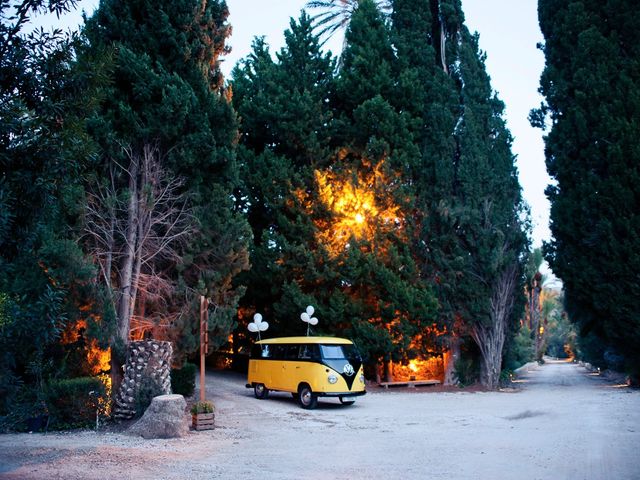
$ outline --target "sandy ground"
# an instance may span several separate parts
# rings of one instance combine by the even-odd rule
[[[263,402],[254,398],[242,376],[225,371],[207,375],[207,396],[217,404],[215,431],[191,432],[186,438],[167,440],[146,440],[121,433],[91,432],[0,435],[0,478],[7,479],[300,479],[554,479],[640,479],[640,392],[611,384],[576,365],[557,362],[538,367],[521,377],[519,390],[500,392],[435,392],[426,387],[416,389],[372,390],[353,405],[345,408],[335,400],[322,401],[316,411],[300,410],[289,394],[273,394]]]

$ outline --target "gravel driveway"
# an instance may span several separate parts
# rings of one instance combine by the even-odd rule
[[[321,401],[316,411],[301,410],[289,394],[273,394],[266,400],[258,400],[244,386],[245,378],[230,372],[215,372],[207,375],[207,397],[216,403],[216,430],[190,433],[186,438],[167,440],[146,440],[124,434],[86,431],[61,434],[20,434],[0,435],[0,478],[15,479],[275,479],[279,480],[376,479],[640,479],[640,391],[613,385],[574,364],[550,362],[521,377],[520,390],[504,392],[436,392],[427,387],[414,389],[372,390],[349,408],[334,400]]]

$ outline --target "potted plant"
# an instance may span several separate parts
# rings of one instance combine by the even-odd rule
[[[214,428],[215,408],[212,402],[208,401],[200,401],[193,404],[191,408],[192,420],[192,425],[195,430],[206,430]]]

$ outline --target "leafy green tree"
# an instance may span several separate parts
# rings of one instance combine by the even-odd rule
[[[546,188],[551,204],[551,229],[554,239],[545,246],[545,254],[553,271],[563,281],[566,308],[571,320],[578,324],[582,335],[599,338],[604,348],[615,349],[626,358],[626,367],[637,381],[640,371],[640,316],[637,302],[638,294],[637,272],[640,268],[639,244],[640,230],[638,195],[640,182],[637,134],[640,111],[640,99],[637,94],[640,84],[639,15],[634,1],[573,1],[541,0],[538,7],[540,26],[545,39],[543,47],[546,61],[540,88],[546,102],[530,116],[534,125],[551,127],[545,139],[547,169],[557,183]]]
[[[78,245],[84,192],[81,178],[92,166],[94,147],[84,128],[83,119],[96,105],[95,86],[99,79],[95,72],[84,70],[73,62],[78,41],[76,35],[63,35],[59,29],[48,31],[40,29],[24,33],[33,14],[47,12],[63,14],[75,6],[72,1],[30,2],[15,8],[5,0],[0,5],[0,295],[3,310],[0,334],[0,398],[10,400],[19,379],[31,384],[42,381],[51,375],[68,375],[75,366],[63,364],[69,347],[59,347],[60,337],[68,326],[80,320],[85,320],[98,309],[79,307],[89,304],[97,293],[91,283],[93,270]]]
[[[91,185],[95,195],[106,191],[105,216],[116,229],[98,239],[107,246],[99,259],[102,269],[112,274],[103,276],[118,315],[118,330],[114,343],[126,344],[131,336],[132,322],[143,330],[151,330],[155,336],[175,340],[177,352],[183,355],[197,348],[198,315],[197,296],[202,293],[211,299],[217,316],[211,321],[228,330],[241,290],[232,286],[233,277],[248,266],[246,248],[250,235],[245,221],[232,203],[232,195],[239,182],[235,155],[237,120],[219,68],[220,56],[226,52],[225,42],[231,29],[226,22],[228,11],[224,1],[198,2],[191,0],[163,2],[109,0],[104,2],[86,23],[87,52],[113,50],[115,54],[111,85],[106,88],[99,114],[90,119],[91,131],[102,149],[98,174]],[[166,197],[163,192],[169,192],[174,202],[162,204]]]

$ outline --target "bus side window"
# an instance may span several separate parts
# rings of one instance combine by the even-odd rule
[[[252,346],[250,358],[253,359],[259,359],[264,357],[263,351],[264,351],[265,346],[255,344]]]
[[[270,358],[270,346],[268,345],[264,345],[262,349],[261,356],[263,358]]]
[[[282,347],[284,346],[280,345],[277,345],[277,344],[271,346],[271,353],[270,358],[272,358],[276,360],[280,360],[284,359],[284,352]]]
[[[311,344],[309,345],[301,345],[299,349],[299,358],[305,360],[317,360],[319,357],[317,349],[317,345]]]
[[[297,360],[298,358],[298,346],[294,345],[285,345],[284,347],[283,345],[284,353],[284,359],[289,360]]]

